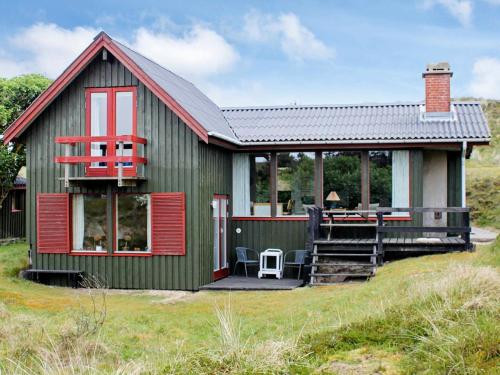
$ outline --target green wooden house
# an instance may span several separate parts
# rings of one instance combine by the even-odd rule
[[[464,162],[475,145],[488,144],[491,136],[479,102],[450,102],[450,70],[447,64],[430,65],[424,74],[426,97],[424,102],[383,104],[220,108],[192,84],[101,32],[88,47],[6,131],[3,141],[25,143],[27,156],[27,236],[30,242],[32,268],[39,270],[77,270],[97,277],[113,288],[198,290],[201,286],[228,275],[234,260],[234,247],[304,249],[307,239],[308,207],[319,206],[342,212],[375,210],[379,207],[465,207]],[[451,215],[413,215],[407,212],[388,212],[383,215],[387,222],[409,225],[419,220],[429,226],[450,226]],[[346,223],[360,219],[354,216],[342,215]],[[65,282],[54,275],[52,282],[59,284]],[[363,220],[377,220],[368,214]]]

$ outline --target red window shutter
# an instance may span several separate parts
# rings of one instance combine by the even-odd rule
[[[185,214],[185,193],[181,192],[173,193],[151,193],[151,213],[152,243],[152,253],[155,255],[185,255],[186,251]]]
[[[70,249],[70,229],[69,206],[69,194],[64,193],[60,194],[44,193],[37,194],[37,247],[38,253],[68,253]]]

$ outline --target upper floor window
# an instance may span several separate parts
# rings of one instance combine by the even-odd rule
[[[86,90],[87,124],[87,136],[96,137],[112,137],[124,135],[137,135],[136,110],[136,87],[117,87],[115,88],[90,88]],[[112,139],[105,139],[98,141],[89,143],[87,147],[87,155],[95,157],[118,156],[132,156],[136,155],[136,145],[131,142],[123,142],[120,148],[120,142]],[[87,169],[87,175],[104,176],[117,175],[117,163],[112,163],[105,161],[95,161],[90,164]],[[129,162],[124,163],[125,171],[125,175],[135,175],[136,166]]]

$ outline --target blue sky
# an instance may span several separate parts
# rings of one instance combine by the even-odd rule
[[[78,55],[98,31],[103,30],[168,68],[192,81],[221,106],[248,105],[354,103],[423,100],[422,72],[428,62],[449,61],[453,69],[452,92],[453,97],[476,96],[500,99],[500,0],[321,1],[148,1],[39,1],[11,1],[3,4],[3,19],[0,25],[0,76],[8,77],[29,72],[39,72],[54,78]]]

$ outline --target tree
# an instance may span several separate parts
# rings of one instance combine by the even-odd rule
[[[0,133],[4,133],[7,128],[49,85],[52,81],[39,74],[28,74],[8,79],[0,78]],[[23,146],[13,144],[5,145],[1,142],[0,147],[0,209],[3,201],[12,187],[15,179],[20,169],[25,163],[25,151]]]

